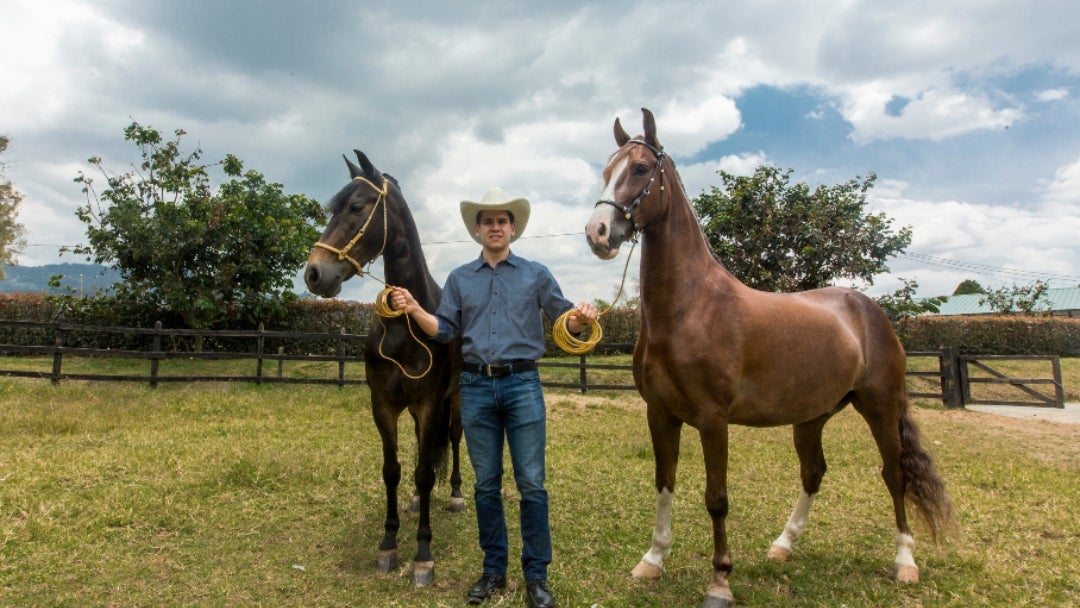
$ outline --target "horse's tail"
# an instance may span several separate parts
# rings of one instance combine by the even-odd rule
[[[937,540],[952,534],[956,528],[953,506],[946,490],[944,482],[934,467],[931,457],[922,447],[919,429],[906,411],[900,417],[899,426],[901,445],[900,463],[905,483],[905,497],[914,507],[918,517],[927,527],[933,540]]]

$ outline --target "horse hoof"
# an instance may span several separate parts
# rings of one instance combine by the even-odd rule
[[[780,562],[787,562],[792,553],[791,549],[774,544],[770,546],[770,547],[767,553],[767,559]]]
[[[662,566],[657,566],[642,559],[633,569],[631,574],[634,579],[656,580],[662,577],[663,571]]]
[[[424,587],[433,584],[435,578],[433,561],[413,561],[412,580],[415,587]]]
[[[722,586],[711,583],[707,589],[706,595],[702,603],[702,608],[731,608],[734,604],[734,597],[729,588],[725,585]]]
[[[466,508],[465,501],[463,497],[452,497],[450,501],[450,511],[456,513],[464,512]]]
[[[710,596],[706,596],[702,603],[702,608],[731,608],[734,604],[734,600],[732,599]]]
[[[398,553],[397,549],[391,549],[389,550],[380,550],[377,555],[377,569],[381,572],[390,572],[396,570],[398,565],[397,561]]]
[[[915,584],[919,582],[919,571],[917,566],[909,565],[901,565],[897,567],[895,577],[897,583],[904,584]]]

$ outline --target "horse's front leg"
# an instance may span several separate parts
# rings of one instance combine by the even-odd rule
[[[726,419],[708,421],[699,428],[704,455],[706,474],[705,500],[707,509],[712,521],[714,550],[712,562],[713,568],[713,576],[707,588],[702,608],[728,608],[734,604],[734,597],[729,586],[728,578],[732,570],[732,563],[726,539],[726,519],[729,509],[726,479],[728,459],[728,431]]]
[[[650,404],[647,409],[649,426],[655,461],[656,510],[651,546],[631,572],[634,578],[654,580],[660,578],[664,570],[663,560],[670,552],[672,541],[672,509],[681,435],[682,422],[659,407]]]
[[[384,524],[384,536],[380,542],[377,557],[377,567],[379,571],[388,572],[396,569],[398,553],[396,538],[400,525],[397,498],[397,493],[401,475],[401,468],[397,458],[398,412],[384,403],[374,401],[372,407],[376,425],[381,438],[383,454],[382,475],[386,492],[386,516]]]

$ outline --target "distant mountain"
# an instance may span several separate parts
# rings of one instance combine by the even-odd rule
[[[64,293],[70,288],[74,292],[89,295],[108,288],[120,280],[120,273],[114,269],[94,264],[65,263],[36,266],[4,266],[5,279],[0,281],[0,293],[23,293],[27,292]],[[49,288],[50,278],[56,275],[63,275],[60,289]]]

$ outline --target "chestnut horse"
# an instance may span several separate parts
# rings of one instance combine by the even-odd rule
[[[643,108],[645,135],[632,139],[615,119],[614,132],[618,148],[603,170],[604,190],[585,231],[592,251],[601,259],[613,259],[624,241],[640,236],[640,331],[632,360],[635,383],[647,405],[647,417],[655,458],[656,514],[651,547],[632,573],[638,578],[659,578],[672,543],[671,513],[682,424],[698,429],[706,467],[705,503],[713,524],[713,575],[702,606],[727,607],[734,602],[728,579],[732,566],[724,524],[728,511],[728,424],[764,427],[791,424],[800,465],[801,492],[786,526],[767,553],[770,558],[786,561],[803,529],[826,468],[821,438],[827,420],[851,403],[869,426],[883,462],[882,477],[891,496],[897,531],[894,575],[899,582],[918,582],[918,570],[913,557],[914,541],[905,510],[905,498],[912,503],[934,537],[952,528],[952,508],[942,481],[920,443],[918,431],[910,415],[905,382],[905,352],[883,311],[869,298],[854,290],[832,287],[790,294],[759,292],[746,286],[714,259],[673,164],[658,141],[653,114]]]
[[[427,341],[410,326],[407,315],[387,318],[374,316],[365,344],[365,375],[371,393],[372,411],[382,442],[383,461],[382,474],[386,490],[385,534],[379,545],[378,569],[389,572],[397,567],[397,533],[400,526],[397,497],[402,468],[398,460],[398,419],[407,408],[414,422],[418,454],[414,477],[416,494],[413,499],[413,509],[419,512],[417,551],[413,561],[412,580],[419,587],[434,581],[434,561],[431,553],[430,498],[438,471],[445,471],[448,446],[452,448],[451,511],[464,511],[459,464],[459,449],[462,432],[460,421],[459,378],[462,362],[459,343],[443,345]],[[333,197],[328,205],[332,218],[310,254],[304,276],[308,289],[321,297],[333,297],[340,292],[342,282],[356,275],[362,276],[366,265],[383,256],[385,283],[407,288],[427,311],[436,310],[443,291],[428,271],[414,219],[394,178],[379,172],[362,152],[356,150],[359,166],[346,159],[352,180]]]

